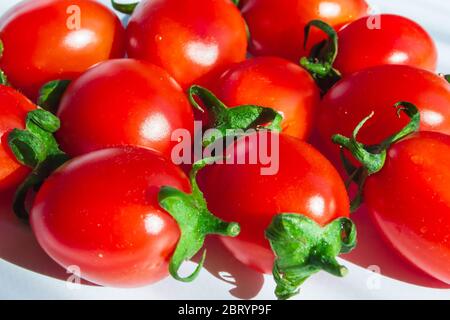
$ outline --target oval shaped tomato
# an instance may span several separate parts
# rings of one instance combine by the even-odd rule
[[[213,82],[212,87],[217,95],[227,106],[232,107],[250,104],[273,108],[282,114],[283,118],[281,125],[283,133],[302,139],[307,139],[311,131],[315,113],[320,99],[320,93],[312,77],[301,67],[284,59],[272,57],[257,57],[234,65],[224,72],[218,80]]]
[[[351,73],[362,70],[369,67],[387,64],[403,64],[413,66],[431,71],[435,71],[437,62],[437,50],[434,41],[430,36],[420,25],[409,19],[397,15],[383,14],[373,17],[365,17],[351,23],[339,31],[339,51],[334,66],[338,70],[345,76]],[[379,25],[374,19],[378,19]]]
[[[193,84],[202,84],[204,78],[218,73],[231,64],[245,60],[247,45],[247,36],[245,22],[234,4],[228,0],[168,0],[152,1],[144,0],[137,6],[130,20],[127,28],[128,46],[128,55],[133,58],[144,59],[164,68],[186,89]]]
[[[264,235],[266,229],[276,215],[283,213],[297,213],[302,214],[323,226],[336,218],[349,216],[349,201],[344,184],[339,175],[329,161],[310,145],[300,140],[283,134],[269,133],[267,137],[267,143],[263,143],[260,131],[239,139],[236,143],[228,147],[226,155],[235,158],[234,164],[215,164],[204,169],[199,174],[199,183],[211,212],[223,219],[231,219],[241,225],[241,234],[234,239],[222,238],[224,244],[238,260],[260,272],[271,273],[274,261],[274,255]],[[237,159],[248,159],[258,153],[272,156],[271,164],[262,165],[260,160],[255,164],[240,164]],[[271,170],[264,176],[261,169],[273,166]]]
[[[73,159],[58,169],[43,185],[36,197],[31,211],[30,220],[34,232],[40,245],[56,262],[65,268],[72,266],[79,267],[82,278],[99,285],[118,287],[133,287],[145,285],[159,280],[168,275],[168,263],[180,237],[180,230],[175,220],[158,204],[158,193],[161,186],[170,186],[185,192],[190,192],[190,185],[187,178],[178,167],[151,150],[127,147],[107,149],[95,152]]]
[[[61,121],[61,127],[56,136],[63,150],[72,156],[79,155],[110,146],[125,145],[136,145],[154,149],[169,157],[173,146],[178,142],[171,140],[172,132],[177,129],[184,129],[191,133],[193,132],[193,115],[192,108],[181,88],[164,70],[149,63],[131,59],[120,59],[106,61],[92,68],[72,82],[64,94],[57,114]]]
[[[60,79],[72,79],[77,76],[96,63],[112,58],[119,58],[124,56],[125,50],[125,31],[119,19],[110,9],[96,1],[88,0],[29,0],[21,2],[3,15],[0,21],[0,37],[4,45],[4,54],[0,61],[0,66],[5,72],[11,84],[32,99],[36,99],[40,87],[48,81]]]
[[[409,120],[403,114],[399,120],[393,107],[398,101],[407,101],[417,106],[421,114],[421,130],[441,132],[450,135],[450,84],[443,78],[431,72],[404,65],[385,65],[366,69],[346,77],[335,85],[325,96],[322,102],[318,123],[318,127],[322,142],[328,153],[338,155],[339,148],[330,141],[333,134],[340,134],[350,137],[356,125],[373,111],[375,113],[372,119],[359,131],[358,140],[365,144],[370,145],[376,144],[401,129]]]
[[[36,109],[36,106],[24,96],[15,90],[8,86],[0,85],[0,135],[1,139],[0,154],[0,190],[8,189],[18,185],[26,176],[30,170],[18,162],[10,150],[8,143],[8,133],[13,129],[25,129],[25,122],[28,112]]]
[[[273,55],[283,57],[298,62],[301,57],[308,55],[311,47],[326,38],[318,29],[312,29],[310,35],[307,50],[303,49],[304,37],[304,27],[312,20],[319,19],[329,24],[338,30],[346,24],[367,14],[368,6],[364,0],[282,0],[275,1],[270,0],[247,0],[242,9],[243,16],[246,20],[249,27],[251,38],[249,51],[254,55]]]
[[[419,132],[391,146],[388,151],[385,165],[381,171],[372,175],[367,179],[364,189],[364,199],[377,225],[386,238],[399,253],[416,266],[432,276],[450,285],[450,136],[439,133],[427,132]]]

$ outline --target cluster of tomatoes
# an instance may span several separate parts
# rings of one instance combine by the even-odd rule
[[[206,257],[205,251],[195,272],[184,277],[179,274],[180,265],[200,251],[207,234],[218,234],[236,259],[258,271],[273,274],[277,283],[276,295],[283,299],[293,296],[308,277],[321,270],[343,277],[348,270],[335,259],[339,254],[351,251],[356,245],[356,229],[349,215],[364,202],[384,236],[400,254],[434,277],[450,285],[450,135],[450,86],[445,77],[435,73],[437,54],[433,41],[422,27],[405,17],[390,15],[368,16],[368,7],[364,0],[193,0],[149,0],[127,4],[112,2],[114,8],[130,15],[126,29],[113,11],[94,0],[23,0],[0,19],[1,58],[0,113],[0,190],[17,189],[12,206],[19,218],[29,221],[40,245],[62,267],[77,265],[84,279],[103,286],[132,287],[150,284],[170,275],[185,282],[195,279]],[[180,128],[194,136],[194,119],[201,120],[205,129],[254,129],[251,133],[234,137],[221,155],[194,162],[188,175],[171,160],[177,142],[172,133]],[[262,175],[263,164],[211,160],[248,158],[259,147],[264,155],[277,150],[277,172]],[[353,181],[358,189],[352,202],[347,189]],[[336,168],[343,166],[349,177],[347,185]]]

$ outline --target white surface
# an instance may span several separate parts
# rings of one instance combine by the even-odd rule
[[[274,284],[270,276],[262,276],[249,270],[232,259],[220,246],[216,240],[209,241],[209,257],[207,267],[193,284],[184,284],[169,278],[155,285],[137,289],[114,289],[83,285],[73,287],[61,279],[67,279],[70,275],[56,265],[39,249],[29,229],[19,223],[10,215],[0,213],[0,299],[234,299],[238,298],[273,299]],[[436,289],[420,286],[378,275],[360,266],[376,265],[383,274],[414,283],[429,286],[440,286],[442,285],[410,268],[380,242],[376,234],[362,212],[356,217],[361,237],[359,249],[349,258],[358,264],[343,261],[350,269],[349,275],[342,280],[323,273],[318,274],[305,283],[297,299],[443,299],[450,300],[450,289]],[[437,42],[440,54],[439,72],[450,73],[450,29],[446,28],[450,14],[450,0],[371,0],[370,3],[379,11],[405,15],[420,23],[430,32]],[[0,5],[0,14],[18,1],[9,0],[1,0]],[[192,270],[194,263],[187,263],[186,269]]]

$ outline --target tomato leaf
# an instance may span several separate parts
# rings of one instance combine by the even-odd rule
[[[211,119],[210,129],[216,129],[221,133],[221,137],[231,136],[238,136],[244,134],[244,131],[250,129],[269,129],[277,132],[281,131],[281,126],[282,118],[281,114],[271,108],[253,105],[245,105],[229,108],[210,91],[200,86],[194,85],[189,90],[189,98],[193,106],[202,112],[206,112],[201,105],[197,102],[196,97],[200,100],[206,111]],[[203,142],[205,147],[217,140],[217,136],[211,139],[207,139]]]
[[[339,277],[345,276],[348,271],[346,267],[337,262],[336,257],[341,254],[350,252],[356,245],[356,228],[353,222],[347,218],[339,218],[323,227],[307,217],[299,214],[284,213],[275,216],[271,224],[266,231],[266,237],[269,241],[276,257],[273,269],[273,275],[277,285],[275,293],[279,299],[287,299],[299,293],[299,288],[304,281],[314,274],[322,270]]]
[[[53,113],[56,114],[58,108],[63,95],[70,83],[70,80],[55,80],[44,84],[40,90],[38,100],[38,105],[44,109]]]
[[[119,3],[114,0],[111,0],[112,7],[116,10],[122,13],[129,15],[131,15],[134,11],[136,7],[139,3],[139,0],[138,2],[124,3]]]
[[[197,172],[215,160],[209,157],[194,164],[190,176],[192,187],[192,194],[187,194],[171,187],[162,187],[159,193],[159,203],[177,222],[181,231],[181,235],[175,251],[171,259],[169,267],[170,274],[176,279],[180,281],[187,282],[193,281],[198,275],[203,265],[206,255],[206,249],[203,253],[201,260],[196,269],[190,276],[184,277],[179,276],[178,272],[183,262],[192,258],[202,247],[207,235],[212,234],[216,234],[234,237],[238,235],[240,231],[239,225],[233,222],[229,223],[222,220],[213,215],[207,208],[207,204],[197,184],[196,180]]]

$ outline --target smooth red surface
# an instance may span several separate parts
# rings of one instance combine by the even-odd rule
[[[315,114],[317,110],[320,98],[320,93],[312,77],[300,66],[281,58],[269,57],[257,57],[237,64],[229,68],[212,86],[216,94],[227,106],[232,107],[248,104],[258,105],[275,109],[283,115],[282,132],[300,139],[307,139],[311,131]]]
[[[66,164],[55,172],[44,184],[37,195],[31,213],[31,225],[40,245],[51,257],[63,267],[78,266],[81,272],[81,277],[98,285],[117,287],[133,287],[145,285],[159,280],[168,275],[168,262],[180,236],[178,225],[172,217],[159,206],[157,198],[160,186],[171,186],[185,192],[190,192],[189,181],[180,169],[153,151],[141,148],[128,148],[107,149],[91,153],[75,159]]]
[[[0,37],[4,44],[4,54],[0,61],[0,67],[4,70],[13,86],[25,93],[30,99],[35,99],[41,86],[49,81],[59,79],[72,79],[77,76],[96,63],[112,58],[120,58],[124,56],[125,50],[125,31],[120,21],[113,11],[96,1],[88,0],[28,0],[20,3],[4,14],[0,20]],[[73,23],[74,11],[70,11],[77,7],[79,8],[80,18],[80,29]]]
[[[437,49],[433,40],[427,32],[419,25],[415,22],[407,18],[396,15],[383,14],[375,17],[380,21],[380,28],[371,29],[374,17],[365,17],[351,23],[338,33],[339,39],[339,52],[334,67],[341,72],[344,76],[354,72],[362,70],[369,67],[387,64],[401,64],[413,66],[431,71],[435,71],[437,62]]]
[[[265,152],[273,150],[274,161],[276,153],[271,136],[279,137],[279,171],[274,175],[261,175],[261,169],[269,166],[259,164],[230,164],[222,165],[218,164],[207,167],[199,173],[199,182],[208,204],[208,208],[216,215],[227,221],[235,221],[241,224],[241,234],[235,238],[222,238],[223,243],[233,254],[241,262],[261,272],[268,273],[272,271],[274,256],[268,242],[264,236],[264,231],[269,225],[275,215],[282,213],[298,213],[308,216],[321,225],[326,224],[339,217],[349,217],[349,201],[344,184],[337,172],[328,160],[310,145],[302,141],[289,136],[269,133],[269,144],[262,143],[260,151]],[[252,138],[241,138],[227,150],[227,156],[234,152],[235,160],[243,155],[247,156],[258,150],[258,142],[253,137],[260,137],[261,133],[254,133]]]
[[[171,139],[172,132],[177,129],[185,129],[191,133],[193,132],[193,115],[192,108],[180,86],[162,69],[149,63],[130,59],[118,59],[104,62],[92,68],[72,82],[64,95],[59,108],[58,115],[61,120],[61,128],[57,133],[57,138],[63,150],[73,156],[104,148],[109,146],[126,145],[136,145],[155,149],[170,158],[172,147],[178,142]]]
[[[412,263],[430,275],[450,285],[450,137],[439,133],[421,132],[410,137],[392,146],[388,151],[388,155],[385,166],[380,172],[369,177],[365,186],[364,192],[366,204],[373,216],[380,230],[395,249]]]
[[[318,19],[326,22],[331,25],[337,30],[346,24],[359,18],[366,15],[368,11],[368,6],[364,0],[247,0],[243,6],[242,13],[248,24],[251,36],[250,47],[249,49],[251,53],[258,56],[263,55],[275,55],[289,59],[297,63],[301,57],[308,55],[311,47],[326,38],[323,33],[315,28],[311,29],[307,50],[303,49],[304,37],[304,28],[311,20]]]
[[[415,104],[421,112],[421,130],[428,131],[433,131],[450,134],[450,84],[443,78],[431,72],[408,66],[396,65],[387,65],[370,68],[346,77],[334,86],[325,96],[322,103],[318,123],[318,127],[322,142],[326,149],[327,153],[333,154],[337,157],[339,148],[331,142],[332,135],[338,133],[349,137],[358,123],[374,110],[375,114],[360,131],[358,138],[360,142],[370,145],[377,144],[389,136],[397,132],[407,123],[409,118],[402,113],[399,119],[393,105],[400,101],[406,101]]]
[[[24,179],[30,170],[17,162],[8,145],[8,134],[13,128],[24,129],[26,117],[28,112],[36,109],[36,106],[24,96],[10,87],[6,86],[0,85],[0,137],[1,141],[0,150],[0,190],[4,190],[17,185]]]
[[[229,0],[144,0],[137,7],[132,15],[127,28],[128,48],[129,57],[147,60],[164,68],[185,88],[193,84],[200,84],[205,78],[220,72],[231,64],[245,60],[247,45],[247,38],[245,22],[236,6]]]

